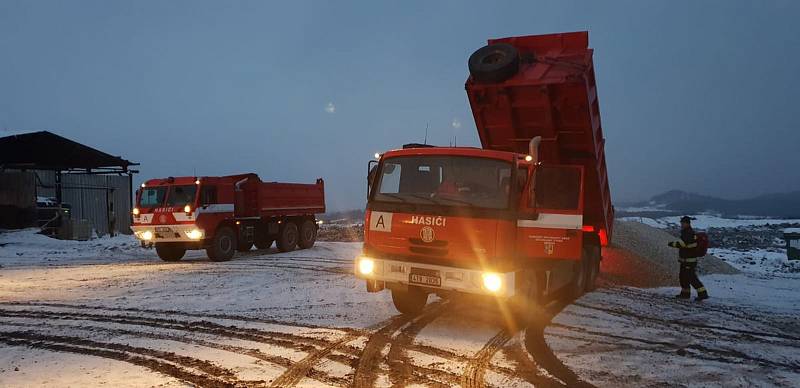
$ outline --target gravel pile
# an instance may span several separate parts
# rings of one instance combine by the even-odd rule
[[[656,287],[672,285],[678,286],[678,271],[677,250],[667,246],[668,242],[675,241],[675,237],[664,231],[638,222],[616,221],[612,245],[605,250],[604,255],[603,271],[607,273],[606,280],[616,283],[641,287]],[[740,272],[736,269],[715,256],[708,255],[699,260],[698,271],[699,275],[714,274],[735,274]]]
[[[317,239],[320,241],[349,242],[363,242],[364,234],[363,224],[351,224],[347,225],[331,224],[323,224],[318,231]]]

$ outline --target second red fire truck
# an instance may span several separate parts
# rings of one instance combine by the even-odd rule
[[[173,177],[147,180],[136,193],[136,206],[133,210],[133,224],[131,228],[143,244],[154,246],[159,257],[166,261],[179,261],[189,249],[205,249],[209,258],[214,261],[224,261],[232,259],[236,251],[249,251],[254,245],[259,249],[267,249],[275,242],[281,252],[312,247],[315,243],[318,227],[316,214],[325,213],[324,184],[322,178],[313,184],[264,182],[255,174],[245,174],[216,177]]]

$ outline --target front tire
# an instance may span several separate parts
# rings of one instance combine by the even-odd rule
[[[313,247],[317,236],[317,229],[316,225],[313,221],[309,220],[304,220],[300,228],[299,235],[299,240],[298,244],[301,249],[307,249]]]
[[[208,257],[213,261],[217,261],[218,262],[231,260],[235,253],[237,245],[236,235],[232,229],[228,227],[223,227],[218,229],[212,241],[210,246],[206,249]]]
[[[287,222],[281,227],[277,241],[277,246],[280,252],[286,252],[293,251],[297,246],[299,237],[299,233],[297,225],[293,222]]]
[[[169,262],[175,262],[181,260],[185,254],[186,248],[178,244],[162,243],[156,243],[155,248],[158,256],[163,260]]]
[[[391,289],[393,304],[400,313],[405,314],[417,314],[423,310],[427,302],[428,294],[414,287],[409,287],[407,291]]]
[[[585,248],[581,260],[574,264],[573,277],[570,286],[570,290],[569,297],[574,300],[580,298],[584,293],[586,289],[588,266],[588,256]]]

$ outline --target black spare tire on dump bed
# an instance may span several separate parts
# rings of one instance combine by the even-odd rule
[[[498,43],[485,46],[475,51],[470,57],[468,61],[468,65],[471,76],[477,81],[486,82],[501,82],[506,80],[516,74],[519,70],[520,56],[518,50],[512,45],[505,43]]]

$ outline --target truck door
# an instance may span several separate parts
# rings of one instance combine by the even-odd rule
[[[520,216],[517,222],[517,248],[522,260],[539,258],[576,260],[581,258],[582,252],[583,199],[583,166],[553,165],[542,164],[533,169],[522,197]]]

